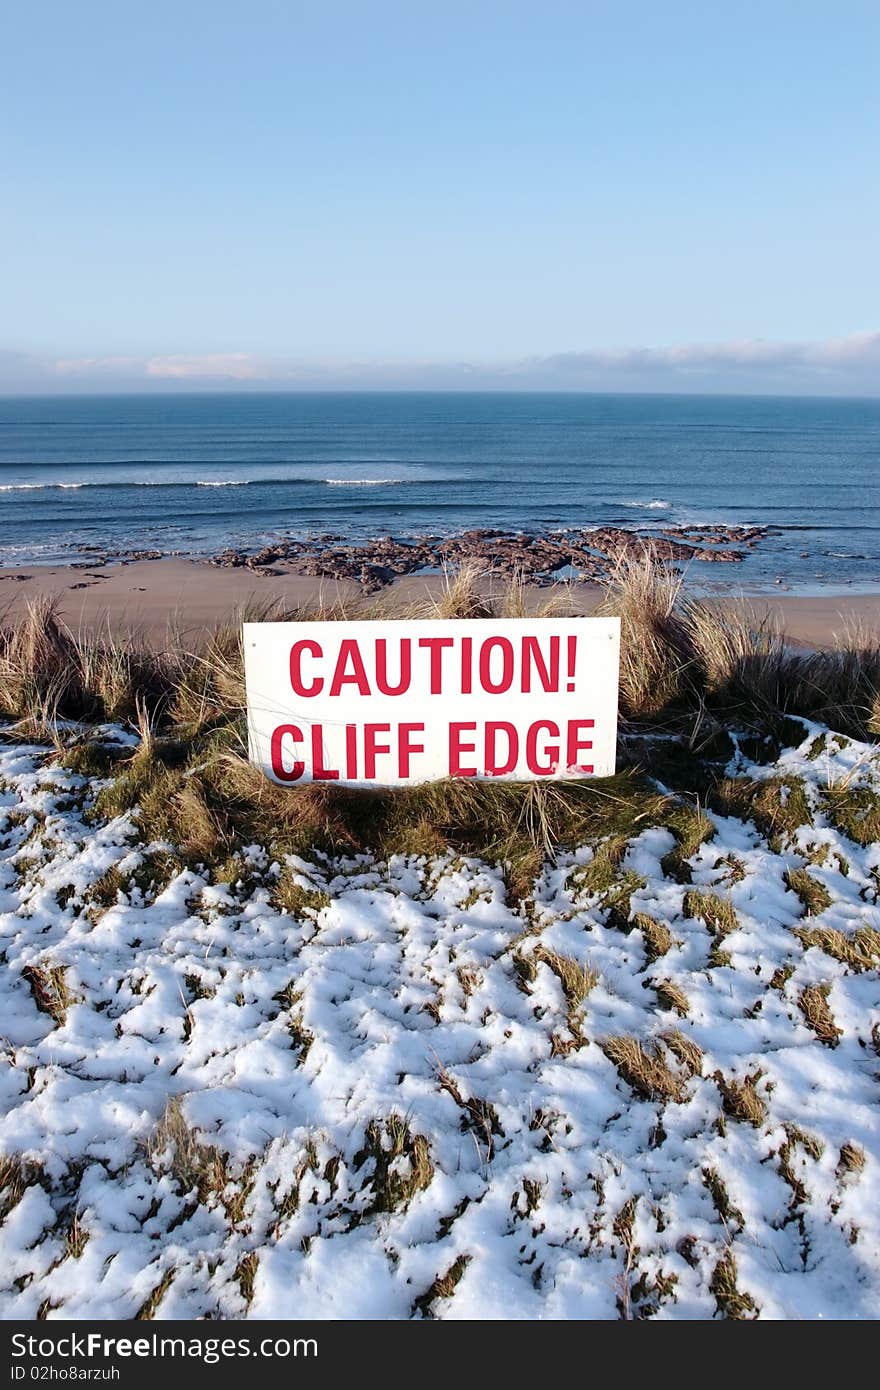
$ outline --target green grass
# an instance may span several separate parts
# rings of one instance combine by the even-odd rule
[[[665,875],[682,883],[691,883],[692,871],[687,861],[696,854],[702,844],[712,839],[715,834],[715,825],[700,807],[683,803],[669,810],[663,823],[673,834],[677,842],[674,848],[663,857],[660,864]]]
[[[646,886],[646,880],[631,870],[624,874],[602,895],[601,904],[605,911],[605,921],[607,926],[626,933],[630,932],[634,927],[632,904],[632,898],[635,893]]]
[[[736,778],[724,778],[715,789],[710,798],[712,806],[718,813],[754,823],[773,847],[782,847],[796,832],[800,826],[812,822],[812,812],[806,787],[799,778],[778,776],[759,781]]]
[[[586,866],[585,879],[613,886],[616,866],[629,838],[648,825],[662,823],[669,800],[644,776],[629,771],[610,778],[547,784],[449,780],[396,789],[358,789],[315,783],[292,788],[273,785],[237,751],[239,731],[232,727],[192,738],[188,745],[177,739],[158,740],[113,764],[112,774],[97,791],[89,813],[96,822],[132,812],[145,842],[175,845],[181,863],[220,867],[243,844],[259,843],[277,855],[372,852],[382,858],[401,853],[431,856],[450,850],[504,865],[509,887],[517,897],[526,897],[545,858],[606,836],[609,848],[598,847],[595,865]],[[295,911],[304,902],[283,874],[274,894],[279,905]],[[111,874],[97,892],[103,897],[123,886]]]
[[[806,915],[817,916],[832,905],[833,899],[826,886],[806,869],[795,869],[785,870],[784,879],[787,887],[796,894]]]
[[[685,916],[703,921],[712,934],[717,944],[726,937],[739,929],[739,922],[734,908],[729,899],[725,899],[712,892],[691,888],[686,891],[683,901],[683,911]]]
[[[880,796],[868,788],[831,787],[824,793],[822,807],[830,822],[844,834],[861,846],[867,847],[880,840]]]

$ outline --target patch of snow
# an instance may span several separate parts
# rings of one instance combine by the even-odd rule
[[[834,900],[809,926],[880,929],[875,849],[856,846],[816,814],[785,851],[772,850],[753,825],[713,815],[716,834],[690,860],[694,886],[730,899],[739,924],[722,942],[731,963],[711,964],[712,932],[684,909],[686,886],[663,876],[671,832],[650,828],[630,841],[624,867],[644,879],[631,904],[670,929],[672,948],[652,963],[641,930],[610,926],[601,898],[582,891],[571,871],[592,858],[586,846],[543,869],[528,918],[507,896],[500,868],[462,857],[289,861],[299,886],[330,895],[329,905],[295,916],[275,911],[269,890],[280,870],[257,845],[243,855],[262,883],[252,891],[185,870],[153,898],[134,889],[97,914],[88,892],[109,867],[138,867],[136,815],[93,826],[83,815],[87,786],[35,746],[0,746],[0,1152],[31,1166],[24,1194],[0,1214],[0,1313],[2,1317],[128,1318],[164,1283],[156,1317],[485,1318],[590,1318],[649,1312],[661,1317],[715,1317],[720,1307],[712,1279],[721,1260],[734,1257],[737,1287],[761,1317],[875,1317],[880,1295],[880,1134],[875,1047],[880,1015],[877,969],[856,972],[792,934],[805,919],[784,872],[807,865]],[[766,767],[736,757],[739,776],[797,775],[815,790],[836,781],[880,786],[877,749],[832,737],[811,757],[819,726],[809,726],[803,743]],[[187,1188],[171,1142],[158,1151],[154,1135],[171,1099],[188,1125],[222,1160],[223,1174],[210,1191]],[[638,1095],[606,1055],[602,1044],[624,1034],[656,1049],[681,1086],[670,1101]],[[25,971],[46,964],[63,969],[70,1002],[60,1023],[39,1009]],[[840,1037],[832,1048],[810,1030],[797,1001],[810,985],[823,985]],[[596,974],[596,984],[574,1009],[552,965],[553,952]],[[720,1082],[752,1085],[764,1116],[755,1124],[724,1113]],[[377,1204],[376,1131],[390,1190],[415,1186],[402,1200]],[[701,1052],[692,1077],[664,1040],[674,1031]],[[686,1016],[663,1007],[655,989],[668,980],[686,995]],[[251,1304],[245,1302],[242,1259],[257,1255]],[[424,1139],[431,1167],[421,1187],[414,1138]],[[408,1134],[391,1161],[390,1118]],[[531,981],[515,968],[518,955],[535,966]],[[834,854],[818,866],[810,852],[825,845]],[[742,877],[731,881],[726,856],[737,859]]]

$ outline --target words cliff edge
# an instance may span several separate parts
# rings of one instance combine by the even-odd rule
[[[364,786],[398,785],[451,777],[534,779],[604,776],[615,771],[620,630],[617,618],[256,623],[243,625],[251,758],[272,780],[286,785],[325,780]]]

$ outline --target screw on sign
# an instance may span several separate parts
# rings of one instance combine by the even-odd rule
[[[357,785],[398,785],[448,777],[531,779],[608,775],[614,771],[619,655],[619,620],[611,618],[244,624],[250,758],[279,784],[332,781]]]

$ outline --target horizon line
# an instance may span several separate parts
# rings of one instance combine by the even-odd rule
[[[875,394],[860,392],[818,392],[783,390],[729,390],[716,388],[703,390],[625,389],[607,389],[587,387],[494,387],[318,386],[227,385],[174,387],[164,381],[161,386],[122,387],[118,389],[52,390],[0,390],[0,400],[105,399],[130,398],[244,396],[490,396],[505,397],[526,395],[539,397],[578,396],[591,397],[772,399],[880,402],[880,388]]]

